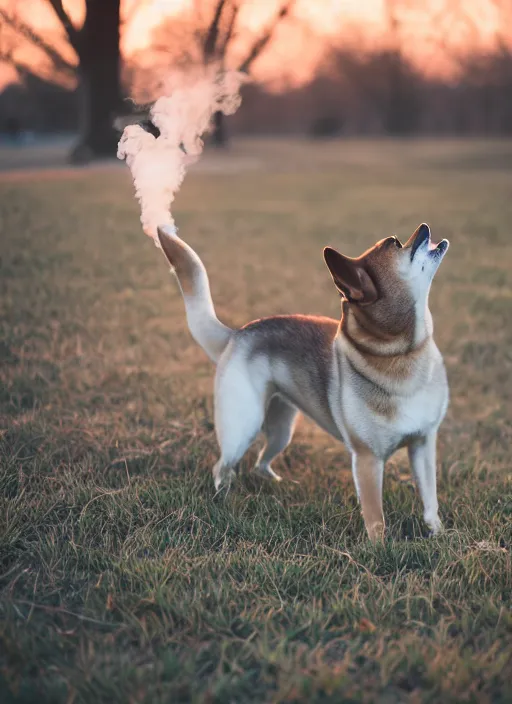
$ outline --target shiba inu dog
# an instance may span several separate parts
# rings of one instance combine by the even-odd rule
[[[385,461],[399,448],[406,447],[424,508],[424,519],[434,533],[441,531],[436,488],[436,436],[447,408],[449,391],[443,359],[433,339],[433,323],[427,300],[432,280],[449,246],[447,239],[433,245],[429,227],[423,223],[403,246],[396,237],[384,238],[358,258],[349,258],[326,246],[323,256],[341,298],[341,320],[301,315],[277,316],[256,320],[235,331],[220,322],[215,314],[206,269],[197,254],[177,236],[173,227],[160,227],[158,233],[161,246],[178,279],[184,299],[190,333],[217,366],[215,381],[215,427],[221,455],[213,470],[216,490],[232,482],[236,466],[261,430],[267,439],[257,461],[255,472],[280,481],[270,462],[289,445],[298,413],[303,412],[334,437],[344,442],[352,454],[353,475],[368,536],[373,542],[383,536],[385,525],[382,504],[382,486]]]

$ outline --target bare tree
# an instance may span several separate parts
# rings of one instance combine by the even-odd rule
[[[49,64],[51,74],[58,80],[77,84],[80,98],[80,138],[71,155],[74,160],[84,160],[92,157],[114,154],[118,137],[113,128],[113,118],[122,108],[122,94],[120,76],[120,52],[121,0],[85,0],[85,17],[81,26],[76,26],[66,11],[62,0],[42,0],[50,6],[62,29],[66,40],[75,55],[75,61],[68,59],[46,36],[14,9],[10,11],[0,7],[0,19],[19,39],[39,48],[45,56]],[[7,61],[16,68],[21,75],[31,69],[17,58],[11,47],[6,50],[0,50],[0,60]],[[132,0],[131,9],[137,6],[137,0]]]
[[[11,4],[10,8],[0,7],[0,19],[3,23],[0,27],[0,61],[7,63],[14,67],[22,77],[27,73],[36,72],[46,78],[51,75],[56,82],[68,85],[76,83],[77,64],[69,59],[44,35],[35,28],[22,19],[16,5]],[[26,43],[38,48],[47,60],[43,65],[39,62],[36,70],[18,57],[20,47],[23,48]]]
[[[254,63],[272,42],[277,28],[285,19],[290,17],[296,0],[277,0],[275,11],[266,25],[256,34],[249,33],[240,20],[244,6],[249,4],[243,0],[195,0],[192,13],[166,21],[155,31],[153,49],[158,54],[168,63],[181,64],[202,64],[206,66],[214,64],[224,68],[232,68],[249,74]],[[227,143],[222,112],[214,116],[213,143],[221,147]]]

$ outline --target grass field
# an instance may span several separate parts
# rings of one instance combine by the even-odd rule
[[[512,431],[512,142],[361,142],[308,144],[248,141],[234,145],[230,156],[206,155],[202,167],[189,174],[173,210],[182,234],[199,252],[208,268],[219,316],[234,326],[263,315],[287,312],[338,314],[339,302],[321,258],[326,243],[354,256],[383,235],[407,237],[422,220],[431,223],[434,238],[449,237],[452,246],[435,280],[431,300],[437,342],[446,359],[452,399],[439,441],[439,494],[445,534],[426,540],[420,505],[401,453],[389,462],[385,480],[386,542],[374,547],[367,542],[351,479],[348,452],[307,423],[301,422],[294,442],[274,467],[286,479],[279,486],[262,483],[248,473],[255,451],[243,462],[243,475],[227,497],[214,496],[210,469],[218,456],[212,424],[212,367],[187,330],[180,296],[160,253],[142,233],[128,173],[122,167],[5,175],[0,178],[0,375],[0,702],[131,703],[226,702],[462,702],[503,703],[512,701],[511,444]]]

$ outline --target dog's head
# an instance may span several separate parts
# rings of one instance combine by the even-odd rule
[[[364,318],[393,335],[401,332],[413,323],[418,310],[426,305],[432,280],[449,246],[449,242],[445,238],[437,244],[431,242],[430,230],[427,224],[421,224],[404,245],[394,236],[382,240],[357,258],[349,258],[329,247],[324,248],[324,258],[338,290],[359,317]]]

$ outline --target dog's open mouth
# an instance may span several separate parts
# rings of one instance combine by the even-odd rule
[[[412,245],[410,257],[412,262],[417,252],[421,249],[427,249],[429,256],[440,257],[445,253],[448,248],[449,244],[448,240],[444,239],[438,243],[432,242],[431,237],[430,228],[426,225],[421,225]]]

